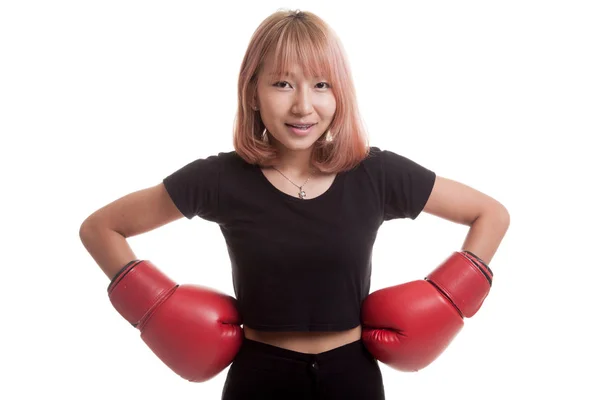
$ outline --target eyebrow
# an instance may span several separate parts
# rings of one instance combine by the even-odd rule
[[[290,76],[295,78],[297,74],[291,73],[288,71],[282,74],[278,74],[274,72],[269,73],[267,74],[269,77]],[[313,76],[313,78],[317,78],[320,79],[325,77],[322,75],[315,75],[317,76]]]

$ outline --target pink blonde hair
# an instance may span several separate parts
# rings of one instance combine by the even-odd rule
[[[264,20],[253,34],[241,65],[238,83],[238,108],[235,120],[233,142],[236,153],[249,163],[265,167],[274,165],[278,162],[276,149],[261,139],[265,126],[258,113],[252,109],[256,93],[258,76],[267,56],[274,50],[274,73],[281,74],[288,70],[291,64],[299,64],[305,73],[309,72],[312,76],[324,76],[330,84],[336,101],[336,110],[329,128],[333,141],[325,141],[325,134],[315,142],[312,160],[315,166],[324,172],[335,173],[351,169],[361,162],[369,153],[368,137],[359,114],[355,90],[348,61],[341,42],[331,28],[314,13],[288,10],[275,12]]]

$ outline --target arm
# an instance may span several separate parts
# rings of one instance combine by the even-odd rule
[[[152,187],[131,193],[110,203],[91,214],[80,226],[79,235],[83,245],[109,279],[113,278],[125,264],[137,258],[125,238],[147,232],[183,217],[169,196],[162,182]]]
[[[447,347],[462,328],[464,318],[472,317],[483,303],[491,286],[491,274],[484,268],[477,267],[462,254],[455,252],[424,279],[377,290],[367,297],[362,306],[363,341],[371,353],[379,360],[395,369],[403,371],[415,371],[424,368],[436,359]],[[504,206],[494,199],[463,184],[440,177],[436,177],[424,211],[456,223],[471,226],[462,248],[479,256],[485,263],[489,263],[509,226],[509,215]]]
[[[230,364],[241,345],[243,335],[240,316],[236,308],[235,298],[199,285],[178,284],[163,273],[149,260],[137,260],[127,242],[126,238],[150,231],[184,216],[171,199],[163,183],[129,194],[105,206],[92,214],[82,223],[79,235],[85,247],[111,281],[107,290],[110,301],[121,316],[140,331],[141,337],[158,358],[181,377],[193,382],[201,382],[211,379]]]
[[[508,211],[501,203],[489,196],[461,183],[437,176],[431,194],[424,208],[425,212],[453,222],[469,226],[469,230],[461,250],[467,250],[475,254],[487,264],[491,261],[508,229],[510,222],[510,217]]]

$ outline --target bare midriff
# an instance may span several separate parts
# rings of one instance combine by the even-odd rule
[[[331,350],[336,348],[356,341],[360,339],[362,330],[360,325],[349,330],[329,332],[282,332],[260,331],[244,326],[244,335],[248,339],[264,343],[278,347],[298,352],[310,354],[316,354]]]

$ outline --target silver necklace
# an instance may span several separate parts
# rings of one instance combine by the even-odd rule
[[[309,176],[303,184],[299,186],[297,185],[293,182],[291,180],[275,167],[271,167],[274,169],[278,172],[286,179],[295,186],[299,189],[298,196],[301,199],[305,199],[306,195],[306,192],[302,189],[305,184],[309,181],[313,174],[314,170],[311,170],[311,172]]]

